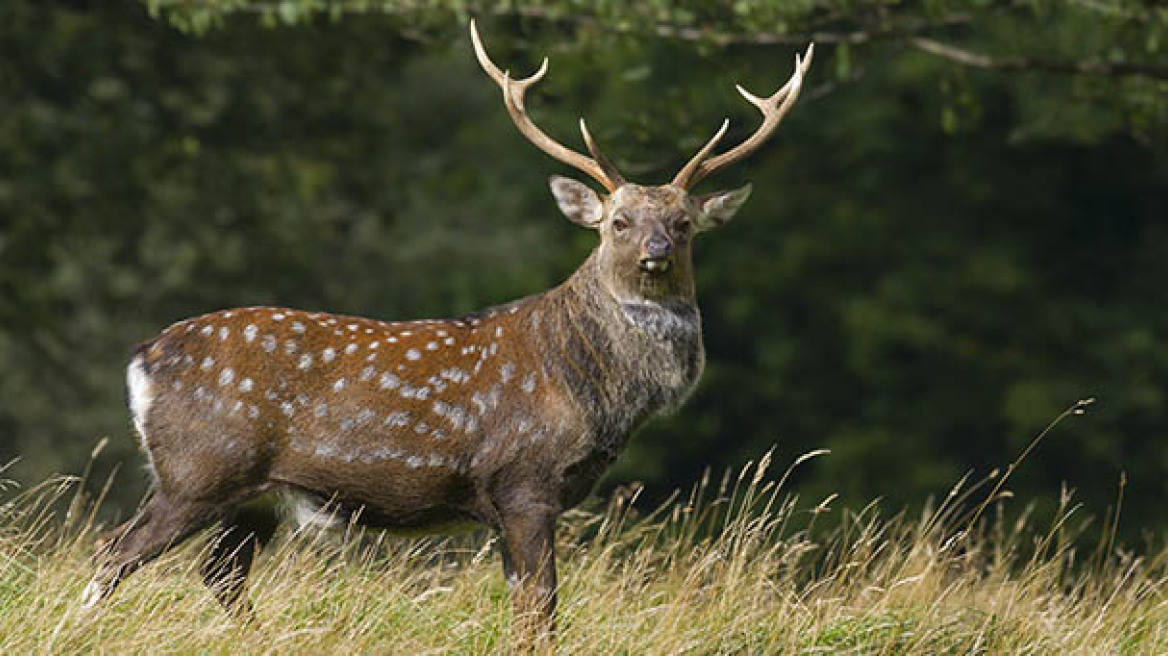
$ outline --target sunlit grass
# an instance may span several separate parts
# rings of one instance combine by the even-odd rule
[[[1002,475],[975,485],[958,484],[944,501],[918,517],[881,516],[875,504],[855,513],[832,508],[833,499],[804,503],[783,487],[787,474],[772,478],[770,454],[735,475],[703,480],[694,490],[645,515],[633,512],[635,493],[619,492],[604,510],[567,512],[558,535],[561,578],[558,645],[564,654],[863,653],[1168,653],[1168,549],[1137,556],[1116,547],[1110,526],[1083,552],[1084,523],[1065,493],[1053,522],[1039,525],[1027,518],[1004,520]],[[23,492],[6,485],[0,505],[0,653],[229,653],[507,653],[510,609],[494,543],[487,534],[455,539],[405,540],[350,531],[346,534],[286,533],[261,558],[250,587],[258,621],[245,625],[222,613],[196,573],[204,540],[195,540],[131,576],[105,604],[86,616],[78,602],[92,572],[92,503],[74,496],[75,481],[60,478]]]

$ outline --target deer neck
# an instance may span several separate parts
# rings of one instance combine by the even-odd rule
[[[602,449],[615,453],[628,433],[652,414],[671,411],[680,405],[695,386],[704,365],[700,315],[692,293],[653,298],[629,293],[627,289],[614,291],[611,278],[607,277],[596,251],[567,282],[547,295],[548,308],[557,328],[548,334],[547,350],[558,352],[559,374],[571,396],[594,423]]]

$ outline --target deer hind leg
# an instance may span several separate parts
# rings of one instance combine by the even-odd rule
[[[269,501],[263,499],[237,508],[222,520],[201,568],[202,578],[228,612],[250,619],[254,614],[250,603],[245,596],[246,581],[255,557],[263,546],[271,539],[278,525],[277,512]]]
[[[220,506],[211,503],[170,497],[160,491],[156,493],[132,519],[110,533],[108,541],[102,543],[96,556],[99,561],[97,573],[84,592],[83,607],[89,610],[112,593],[123,578],[215,520],[220,515]]]

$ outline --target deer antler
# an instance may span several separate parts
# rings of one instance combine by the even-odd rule
[[[672,181],[672,185],[685,189],[691,188],[708,175],[751,154],[770,137],[794,104],[801,90],[803,78],[811,63],[814,52],[814,44],[810,44],[802,57],[796,53],[794,72],[786,84],[768,98],[761,98],[752,94],[739,85],[735,88],[745,99],[759,109],[764,115],[763,121],[754,134],[734,148],[717,156],[707,158],[724,135],[728,126],[728,120],[723,122],[722,127],[714,136],[679,172]]]
[[[610,161],[599,151],[583,120],[580,120],[580,129],[591,158],[568,148],[548,136],[528,117],[524,104],[524,95],[527,89],[541,80],[548,70],[548,59],[545,57],[539,69],[529,77],[512,81],[509,71],[504,72],[491,61],[482,44],[473,18],[470,23],[471,38],[477,59],[484,70],[502,89],[505,106],[520,133],[540,149],[554,158],[587,174],[601,184],[611,193],[624,184],[625,180]]]

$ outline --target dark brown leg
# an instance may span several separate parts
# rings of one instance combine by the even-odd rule
[[[201,570],[204,581],[222,605],[231,613],[250,619],[253,615],[251,605],[244,594],[246,587],[246,581],[256,554],[271,538],[277,528],[278,520],[274,508],[258,505],[246,505],[237,509],[224,519],[212,540],[208,554],[202,565]]]
[[[84,608],[91,608],[114,591],[121,579],[216,519],[220,511],[215,504],[170,498],[160,492],[155,494],[134,518],[109,534],[109,541],[101,543],[98,557],[102,562],[94,579],[84,591]]]
[[[530,504],[521,511],[504,515],[502,529],[504,546],[503,553],[504,571],[510,590],[514,615],[514,640],[516,652],[527,652],[552,647],[555,633],[556,579],[554,545],[555,511],[552,507],[540,504]]]

